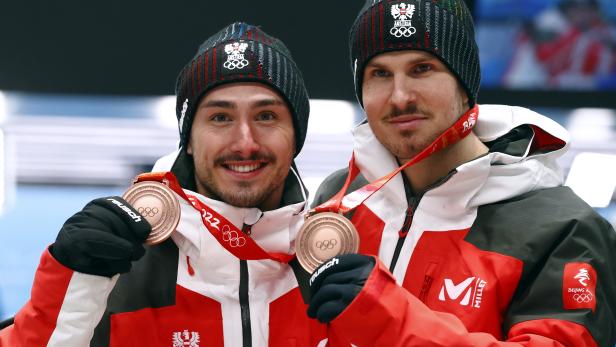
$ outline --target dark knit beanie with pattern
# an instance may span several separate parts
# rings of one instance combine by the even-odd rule
[[[480,67],[478,49],[475,39],[473,20],[470,12],[463,0],[409,0],[401,1],[379,0],[367,0],[350,30],[350,44],[351,62],[354,73],[356,95],[362,105],[362,84],[364,69],[367,62],[375,56],[386,52],[404,50],[421,50],[431,53],[440,59],[453,73],[466,91],[471,107],[476,103],[480,82]]]
[[[279,40],[263,32],[259,27],[240,22],[234,22],[206,40],[199,48],[196,55],[181,71],[176,81],[176,94],[177,98],[176,109],[180,133],[180,146],[185,147],[189,140],[190,132],[196,109],[202,97],[212,88],[225,84],[237,82],[260,82],[273,88],[284,98],[292,113],[296,145],[295,155],[299,154],[305,139],[309,114],[309,97],[301,74],[286,46]]]

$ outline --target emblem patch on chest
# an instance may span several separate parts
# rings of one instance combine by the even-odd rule
[[[189,332],[187,329],[182,332],[174,332],[172,340],[173,344],[173,347],[199,347],[200,337],[199,332]]]

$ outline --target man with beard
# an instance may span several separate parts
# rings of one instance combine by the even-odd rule
[[[350,32],[350,47],[357,96],[368,119],[354,130],[355,144],[349,168],[334,173],[318,188],[314,212],[345,212],[357,229],[360,239],[359,253],[339,256],[317,269],[312,277],[309,315],[330,326],[330,332],[357,346],[556,346],[613,346],[616,341],[616,234],[611,226],[563,184],[556,159],[567,150],[569,137],[565,129],[550,119],[520,107],[476,104],[481,74],[471,15],[462,0],[419,0],[389,1],[367,0]]]
[[[307,194],[292,161],[304,144],[309,114],[308,95],[300,72],[283,43],[254,26],[239,22],[231,24],[205,41],[179,75],[176,86],[177,108],[181,142],[177,153],[158,161],[153,171],[172,171],[180,182],[175,191],[181,210],[179,224],[169,239],[155,246],[144,248],[142,244],[150,232],[150,224],[120,196],[96,199],[66,221],[56,240],[43,255],[35,278],[31,299],[16,316],[13,324],[0,331],[0,345],[8,347],[39,346],[317,346],[325,337],[326,327],[308,318],[291,261],[295,236],[303,219]],[[173,177],[161,176],[173,187]]]

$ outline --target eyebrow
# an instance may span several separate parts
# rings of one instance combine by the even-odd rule
[[[206,108],[210,107],[215,108],[213,107],[224,108],[229,108],[233,109],[237,107],[235,103],[223,100],[210,100],[200,106],[200,108]]]
[[[438,60],[438,58],[430,56],[420,56],[409,59],[404,63],[406,64],[414,64],[426,62],[430,62],[436,60]],[[381,68],[385,68],[385,64],[383,63],[371,61],[366,64],[366,67]]]
[[[278,99],[274,99],[272,98],[270,99],[265,99],[259,100],[256,102],[255,102],[253,106],[256,107],[271,106],[275,106],[284,105],[284,102]]]
[[[207,107],[216,108],[223,108],[234,109],[238,106],[233,102],[228,101],[224,100],[210,100],[200,106],[200,108],[209,108]],[[284,102],[278,99],[262,99],[257,101],[252,104],[252,107],[277,106],[284,105]]]
[[[366,68],[370,67],[377,68],[381,68],[381,70],[384,66],[382,64],[374,62],[371,61],[366,64]]]

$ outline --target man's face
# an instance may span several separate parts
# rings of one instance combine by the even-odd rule
[[[238,207],[258,207],[264,210],[274,209],[279,206],[286,177],[293,159],[295,146],[294,131],[291,112],[284,100],[278,93],[261,83],[233,83],[215,88],[208,92],[198,105],[192,127],[187,152],[193,156],[197,188],[200,193]]]
[[[363,77],[362,97],[369,124],[377,139],[395,156],[403,162],[413,157],[426,147],[455,122],[468,108],[468,98],[455,77],[441,61],[430,53],[413,50],[406,50],[380,54],[370,60],[366,66]]]

